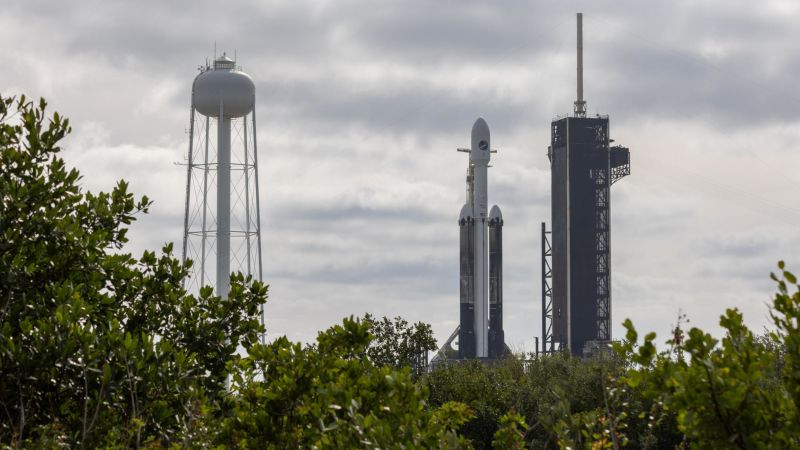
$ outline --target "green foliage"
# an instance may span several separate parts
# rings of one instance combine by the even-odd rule
[[[413,384],[408,369],[398,371],[374,365],[364,357],[370,344],[370,326],[367,322],[345,319],[343,323],[319,334],[315,345],[305,346],[280,338],[267,345],[255,345],[250,348],[249,356],[240,362],[233,383],[234,395],[232,416],[224,421],[222,442],[227,447],[250,448],[426,448],[465,448],[467,442],[455,434],[454,429],[470,418],[471,414],[464,404],[448,403],[435,410],[426,407],[427,391]]]
[[[501,449],[507,449],[520,450],[525,448],[525,433],[528,427],[523,416],[513,411],[512,411],[500,417],[498,430],[495,432],[492,443],[494,448]]]
[[[743,323],[742,315],[735,309],[728,309],[719,322],[726,332],[721,342],[698,328],[691,328],[686,337],[678,327],[668,350],[658,353],[653,343],[655,334],[648,334],[641,345],[636,346],[638,336],[631,322],[626,320],[627,341],[617,346],[617,352],[634,365],[622,379],[630,386],[639,389],[642,396],[663,405],[658,414],[674,414],[679,428],[693,448],[794,448],[800,445],[800,419],[798,415],[800,384],[800,334],[797,329],[800,318],[800,292],[794,275],[784,270],[784,265],[780,262],[781,278],[774,275],[779,291],[773,302],[772,318],[777,330],[767,340],[757,338]],[[795,284],[795,292],[789,293],[789,284]],[[775,353],[776,346],[784,350]]]
[[[797,277],[785,269],[785,265],[782,261],[777,265],[781,272],[781,278],[773,274],[770,276],[777,282],[778,292],[773,301],[773,309],[771,316],[777,329],[771,336],[772,340],[782,344],[783,350],[781,365],[782,369],[782,380],[795,408],[792,419],[800,430],[797,414],[797,409],[800,405],[800,287],[797,283]],[[794,293],[790,292],[789,286],[794,284]]]
[[[438,368],[421,380],[430,388],[430,404],[438,405],[448,401],[465,402],[475,413],[475,417],[459,429],[479,449],[491,448],[505,415],[513,411],[523,418],[528,430],[524,434],[526,445],[532,448],[552,448],[560,441],[573,443],[584,441],[581,437],[581,415],[594,414],[599,417],[606,409],[604,401],[605,375],[619,369],[620,362],[615,359],[599,358],[585,361],[563,354],[541,355],[535,359],[525,361],[515,357],[510,357],[487,364],[477,360],[454,362]]]
[[[386,317],[379,320],[367,313],[363,319],[369,326],[370,333],[373,337],[367,348],[366,353],[369,358],[375,365],[392,367],[398,370],[409,366],[414,379],[418,379],[427,368],[427,362],[428,352],[437,349],[436,343],[431,326],[422,322],[418,322],[410,326],[402,317],[397,317],[392,321]]]
[[[145,196],[136,201],[123,180],[109,193],[82,193],[78,171],[66,167],[59,154],[58,142],[70,131],[68,121],[55,113],[47,119],[43,100],[36,105],[24,99],[0,98],[0,309],[0,442],[36,446],[66,445],[99,446],[110,442],[123,445],[166,444],[191,437],[196,416],[208,413],[208,402],[214,403],[227,396],[224,385],[239,346],[254,343],[261,329],[256,312],[267,296],[264,285],[235,275],[228,299],[216,298],[207,287],[199,297],[188,295],[181,286],[190,269],[172,255],[172,245],[166,245],[161,255],[146,251],[140,259],[118,252],[126,241],[126,227],[151,204]]]
[[[527,361],[512,357],[488,364],[477,361],[464,361],[437,368],[421,380],[430,388],[430,402],[434,405],[449,401],[464,402],[475,412],[475,417],[458,430],[477,448],[502,448],[504,444],[497,444],[497,434],[510,419],[502,419],[516,413],[522,417],[527,428],[515,430],[524,436],[525,447],[532,448],[618,448],[626,446],[634,448],[674,448],[684,438],[677,428],[674,416],[667,414],[659,414],[657,420],[651,420],[651,412],[658,410],[658,403],[642,395],[640,389],[631,387],[621,379],[628,367],[628,362],[611,354],[601,354],[591,359],[583,360],[562,354],[542,355]]]
[[[515,384],[521,380],[522,367],[513,360],[506,361],[500,365],[489,367],[477,360],[468,360],[460,362],[448,364],[435,370],[422,379],[430,391],[430,401],[432,405],[440,405],[452,401],[468,404],[476,416],[459,430],[479,449],[491,447],[493,437],[498,428],[499,418],[514,406],[513,400],[517,391]]]

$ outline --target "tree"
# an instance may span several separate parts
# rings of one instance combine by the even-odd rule
[[[506,445],[517,445],[517,437],[521,435],[527,448],[584,448],[600,443],[597,447],[629,444],[632,448],[668,448],[682,439],[673,420],[665,419],[657,423],[650,423],[642,413],[650,411],[653,402],[642,397],[638,390],[629,387],[619,380],[626,367],[625,361],[612,355],[601,355],[585,360],[573,357],[567,353],[557,353],[526,360],[515,354],[489,364],[477,360],[455,361],[439,366],[420,380],[430,389],[430,404],[436,406],[452,400],[469,405],[475,416],[458,429],[477,449],[502,448]]]
[[[137,214],[146,213],[150,202],[145,196],[136,201],[123,180],[109,193],[82,192],[78,170],[66,168],[57,143],[70,132],[69,122],[56,113],[48,119],[44,99],[36,105],[25,98],[0,98],[0,339],[0,442],[23,444],[61,442],[71,446],[92,447],[112,443],[138,446],[148,442],[171,443],[191,435],[195,417],[227,396],[224,385],[240,345],[250,346],[259,334],[258,308],[266,300],[266,287],[240,275],[233,276],[228,299],[216,298],[207,287],[196,297],[181,288],[190,268],[172,255],[172,244],[165,246],[161,255],[146,251],[139,259],[119,252],[126,241],[127,227]]]
[[[654,413],[676,415],[678,427],[690,445],[697,448],[795,448],[800,446],[800,417],[797,410],[800,405],[800,301],[800,287],[795,276],[786,270],[782,261],[779,265],[780,276],[772,275],[779,287],[770,313],[776,328],[768,340],[758,338],[743,323],[742,313],[730,308],[719,320],[726,333],[721,342],[699,328],[691,328],[686,336],[678,327],[666,351],[658,352],[654,344],[655,333],[645,335],[644,342],[637,346],[638,334],[629,319],[625,323],[627,334],[626,341],[617,347],[617,352],[634,364],[622,379],[630,386],[640,389],[642,396],[653,400],[664,407]],[[658,414],[650,414],[655,421]],[[777,356],[783,360],[778,365]],[[790,293],[791,284],[796,288]],[[774,352],[776,345],[781,351]]]
[[[315,344],[305,346],[282,337],[266,345],[255,345],[250,349],[249,356],[240,362],[233,378],[234,399],[232,416],[224,421],[220,443],[229,448],[466,448],[467,442],[453,431],[472,416],[465,405],[450,402],[437,409],[427,408],[427,390],[414,384],[407,369],[398,371],[386,366],[377,366],[365,357],[370,343],[370,324],[350,318],[324,332],[319,333]]]
[[[398,369],[410,366],[412,375],[416,380],[427,370],[428,352],[437,349],[436,343],[431,326],[423,322],[418,322],[412,325],[401,317],[397,317],[392,321],[386,317],[379,320],[375,318],[370,314],[366,314],[363,320],[369,327],[372,338],[367,348],[367,355],[373,363],[379,366],[386,366]]]
[[[493,447],[499,449],[520,450],[525,448],[525,433],[528,429],[527,423],[522,415],[513,411],[501,416],[499,423],[500,427],[494,435],[493,442]]]

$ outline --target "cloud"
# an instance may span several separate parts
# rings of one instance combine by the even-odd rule
[[[509,344],[530,349],[540,324],[540,223],[550,221],[548,142],[551,117],[571,111],[574,94],[574,5],[515,1],[498,5],[475,1],[405,2],[323,1],[213,2],[209,0],[135,3],[95,2],[9,1],[0,12],[0,50],[5,57],[0,92],[45,96],[53,108],[70,117],[75,132],[65,143],[64,157],[82,171],[87,190],[110,190],[117,178],[129,179],[132,190],[156,201],[150,213],[132,225],[130,250],[136,253],[182,239],[185,181],[183,162],[187,149],[191,81],[213,51],[233,53],[256,82],[263,237],[264,273],[273,297],[267,307],[270,335],[286,334],[305,341],[343,316],[368,312],[430,322],[442,342],[457,324],[457,215],[464,198],[465,155],[454,151],[468,143],[470,127],[477,116],[486,117],[497,149],[489,177],[490,201],[502,207],[505,221],[505,324]],[[590,112],[610,113],[612,137],[632,151],[632,175],[612,187],[612,252],[615,336],[624,317],[664,335],[680,309],[696,324],[713,328],[725,306],[739,306],[756,328],[768,323],[764,306],[773,287],[766,276],[780,257],[797,267],[799,209],[795,197],[800,179],[791,168],[800,165],[798,100],[793,75],[800,66],[794,31],[800,9],[792,2],[650,2],[602,0],[584,3],[586,91]]]

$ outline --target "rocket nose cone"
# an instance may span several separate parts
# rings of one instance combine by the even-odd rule
[[[489,128],[486,122],[483,118],[478,118],[474,123],[472,129],[472,134],[473,142],[477,137],[480,140],[484,140],[488,141],[490,133]]]
[[[489,128],[486,122],[483,118],[478,118],[475,122],[472,128],[471,139],[472,143],[471,148],[471,159],[483,161],[488,161],[490,152],[490,135]]]

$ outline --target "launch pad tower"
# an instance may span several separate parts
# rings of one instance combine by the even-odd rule
[[[547,154],[551,164],[551,185],[552,231],[548,232],[542,223],[542,340],[544,353],[567,348],[574,355],[580,355],[611,340],[610,187],[613,183],[630,174],[629,148],[610,145],[608,116],[587,117],[583,89],[582,35],[582,13],[577,14],[577,99],[574,104],[574,115],[555,119],[551,125],[551,141]]]

